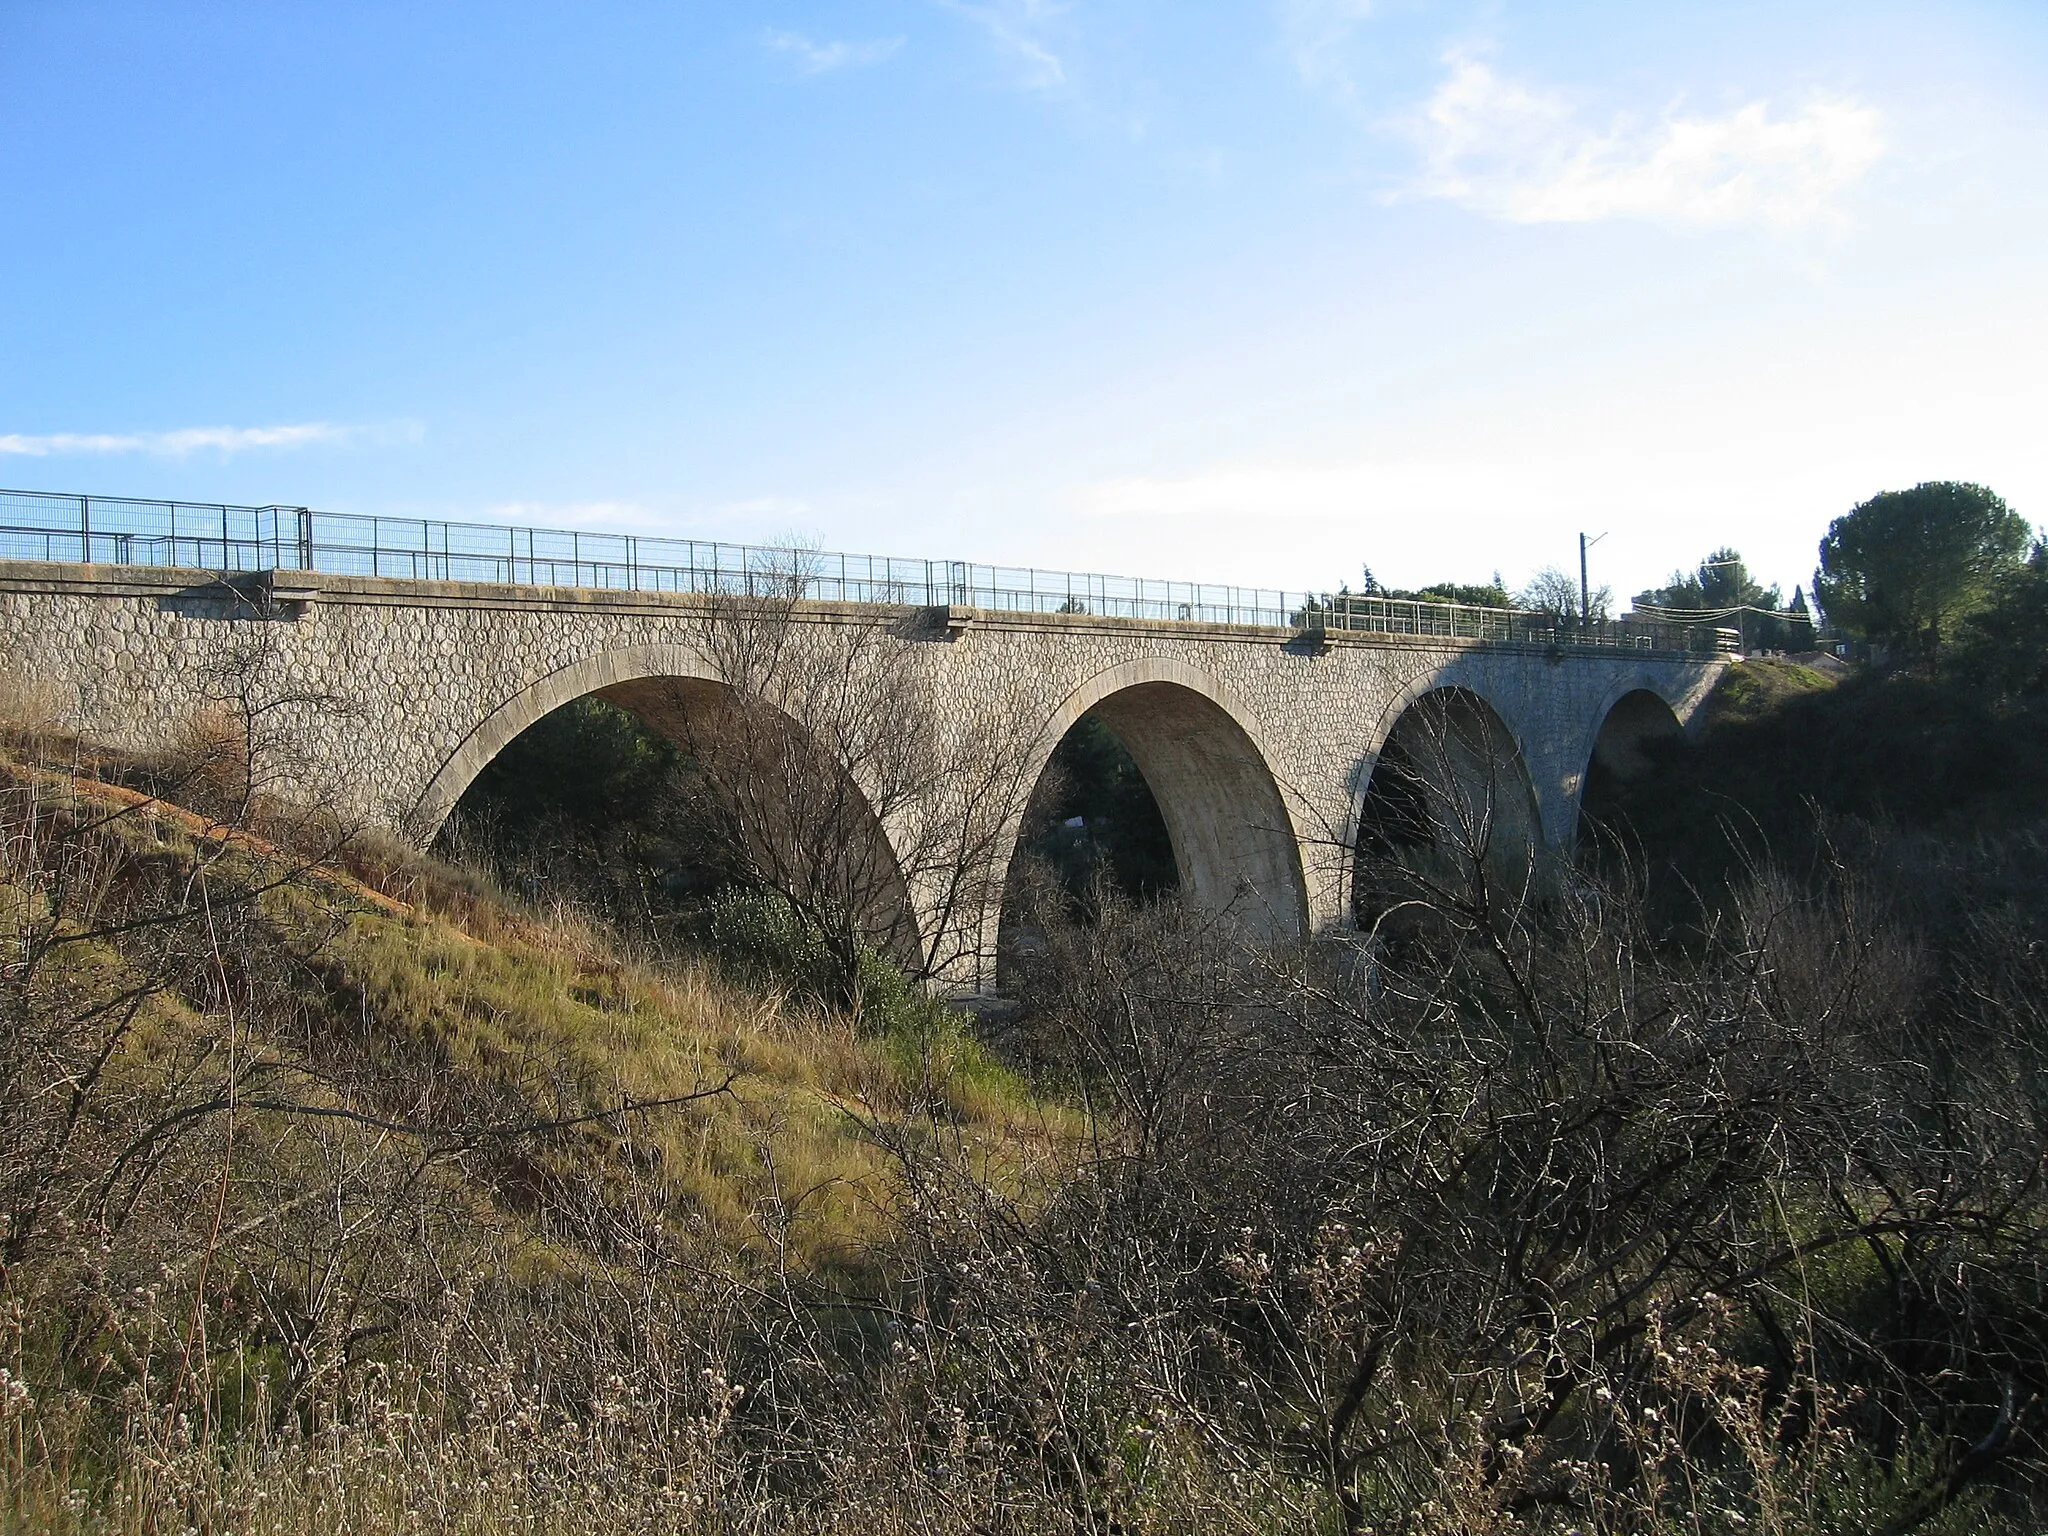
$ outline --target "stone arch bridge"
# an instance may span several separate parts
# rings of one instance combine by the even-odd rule
[[[1184,890],[1209,907],[1238,907],[1280,938],[1344,926],[1350,915],[1351,841],[1376,763],[1421,700],[1450,697],[1483,719],[1514,761],[1532,835],[1556,846],[1574,837],[1582,787],[1596,752],[1625,767],[1643,735],[1680,728],[1710,689],[1723,658],[1681,652],[1311,631],[1298,628],[943,608],[894,610],[890,641],[931,681],[943,727],[947,704],[1001,696],[1026,767],[993,858],[1007,862],[1032,784],[1066,730],[1092,712],[1127,745],[1166,819]],[[0,560],[0,669],[59,689],[83,735],[139,750],[160,745],[208,704],[208,658],[259,635],[311,775],[363,817],[417,837],[430,836],[484,765],[525,728],[567,701],[598,692],[632,708],[656,680],[716,681],[703,644],[705,598],[683,594],[269,572],[253,580],[138,566]],[[964,991],[993,989],[997,912],[991,909],[943,982]],[[795,643],[877,618],[876,605],[806,602],[793,606]]]

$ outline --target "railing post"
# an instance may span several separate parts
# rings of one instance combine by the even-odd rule
[[[90,517],[90,496],[80,496],[81,551],[82,563],[92,564]]]

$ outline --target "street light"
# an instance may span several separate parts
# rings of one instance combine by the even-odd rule
[[[1590,607],[1587,553],[1590,548],[1609,535],[1605,533],[1590,538],[1582,531],[1579,535],[1579,560],[1581,571],[1581,613],[1582,629],[1590,629]]]

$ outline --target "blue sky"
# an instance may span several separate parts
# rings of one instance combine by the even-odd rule
[[[1512,0],[843,0],[834,4],[0,2],[0,484],[765,540],[797,532],[837,548],[1308,587],[1355,581],[1363,561],[1390,583],[1523,577],[1601,531],[1594,576],[1627,593],[1732,541],[1766,580],[1804,582],[1826,522],[1872,492],[1937,477],[1983,480],[2039,523],[2048,509],[2048,5],[2025,3],[1516,3]]]

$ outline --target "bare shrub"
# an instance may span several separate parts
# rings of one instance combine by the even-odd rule
[[[253,763],[246,729],[222,704],[210,704],[193,711],[175,729],[162,751],[162,766],[183,804],[207,806],[232,817],[250,793]]]
[[[927,1448],[869,1432],[903,1424],[870,1318],[889,1313],[859,1252],[820,1265],[811,1227],[846,1179],[807,1161],[786,1100],[749,1093],[739,1141],[656,1119],[727,1091],[742,1062],[773,1050],[801,1057],[801,1092],[959,1128],[971,1124],[940,1052],[893,1076],[840,1040],[816,1023],[740,1034],[693,1061],[688,1042],[641,1044],[678,1085],[662,1102],[622,1095],[568,1031],[536,1030],[531,957],[491,956],[466,934],[423,945],[407,974],[380,975],[357,927],[408,921],[338,875],[236,827],[101,784],[9,770],[0,826],[10,926],[0,964],[0,1194],[7,1223],[0,1261],[0,1519],[37,1529],[90,1531],[541,1528],[594,1530],[831,1529],[848,1513],[887,1529],[931,1529]],[[594,931],[571,923],[544,954],[567,955],[590,1026],[629,1037],[631,988],[667,984],[626,972]],[[692,1156],[736,1159],[724,1187],[758,1191],[743,1240],[690,1200]],[[394,1014],[436,1004],[419,967],[488,970],[463,1017]],[[414,877],[413,895],[460,904],[481,932],[533,938],[539,925],[517,913],[481,921],[486,899]],[[951,1528],[974,1528],[964,1483]]]
[[[1063,930],[1052,912],[1031,993],[1100,1114],[1096,1158],[1042,1219],[1002,1216],[1076,1314],[1097,1307],[1138,1377],[1222,1443],[1320,1479],[1350,1529],[1701,1528],[1910,1528],[1949,1519],[1985,1484],[2028,1487],[2041,1468],[2025,1405],[2048,1373],[2043,1343],[2038,1024],[2009,984],[1972,1000],[1935,983],[1936,972],[1867,874],[1839,862],[1800,882],[1766,871],[1732,919],[1680,945],[1644,929],[1638,895],[1555,870],[1514,876],[1489,855],[1485,815],[1434,819],[1431,857],[1399,868],[1402,893],[1375,934],[1294,957],[1243,949],[1215,922],[1169,907]],[[1711,1317],[1718,1349],[1750,1393],[1742,1410],[1672,1367],[1667,1340]],[[1834,1490],[1797,1517],[1780,1509],[1793,1473]],[[1995,975],[1982,952],[1959,962],[1975,978]],[[1676,1423],[1653,1456],[1641,1430]]]
[[[689,819],[709,831],[707,859],[735,884],[778,894],[826,938],[850,987],[865,949],[878,950],[921,978],[960,975],[982,959],[994,936],[986,930],[1001,899],[1003,836],[1023,791],[1029,745],[1014,725],[1019,713],[1005,696],[939,702],[909,619],[855,619],[809,613],[798,600],[805,583],[798,570],[783,589],[714,594],[700,625],[701,643],[722,690],[670,688],[658,711],[689,757],[692,770],[684,779]]]
[[[360,832],[365,820],[356,786],[332,782],[308,744],[310,731],[346,729],[356,708],[340,696],[294,683],[286,674],[274,625],[260,623],[228,632],[200,658],[196,674],[203,703],[177,725],[154,763],[145,765],[143,781],[151,791],[228,826],[335,854]]]

